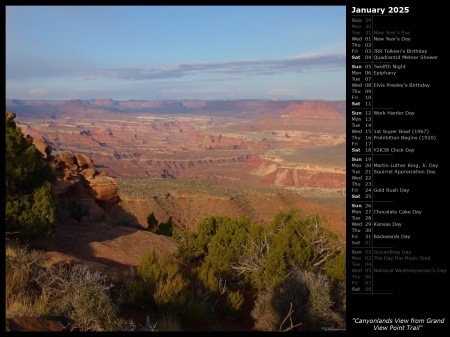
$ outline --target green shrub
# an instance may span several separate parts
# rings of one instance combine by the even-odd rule
[[[13,119],[6,120],[6,170],[5,193],[6,197],[5,228],[5,232],[16,233],[21,240],[28,241],[33,240],[34,238],[54,235],[56,228],[56,206],[53,200],[51,185],[55,180],[55,175],[53,170],[48,164],[44,162],[42,154],[38,151],[34,145],[29,145],[23,136],[19,127],[17,127]]]
[[[149,308],[156,304],[163,312],[179,312],[186,301],[189,287],[189,283],[184,277],[178,265],[170,260],[165,254],[158,258],[154,250],[150,250],[142,258],[138,266],[138,278],[130,284],[130,293],[137,302],[142,304],[145,308]]]
[[[172,236],[174,240],[177,245],[177,250],[176,255],[180,258],[183,263],[188,263],[193,262],[197,260],[201,260],[204,256],[204,249],[201,244],[197,239],[197,235],[188,230],[181,228],[174,227],[173,231]]]
[[[227,293],[226,302],[226,306],[227,312],[231,313],[232,314],[239,314],[241,309],[244,302],[244,297],[241,291],[237,290],[239,291],[228,291]]]
[[[73,331],[120,331],[126,329],[126,322],[122,319],[118,317],[117,309],[110,299],[107,293],[99,289],[86,286],[75,288],[71,295],[71,307],[68,313],[68,317],[71,319],[70,330]]]
[[[247,241],[250,224],[248,218],[241,218],[236,221],[226,217],[222,217],[215,233],[209,240],[208,249],[208,254],[205,259],[209,264],[211,268],[218,274],[230,281],[235,279],[236,273],[232,268],[237,262],[242,254]]]
[[[154,295],[155,301],[165,312],[176,312],[181,309],[186,301],[187,295],[188,283],[181,274],[174,274],[163,279],[158,282]]]
[[[155,234],[162,235],[170,237],[172,237],[173,233],[173,227],[174,229],[172,217],[170,216],[167,222],[160,223],[154,231]]]
[[[219,287],[218,276],[220,275],[217,275],[215,270],[212,268],[210,263],[206,262],[200,266],[200,269],[197,276],[199,280],[206,289],[207,291],[212,293],[217,292],[219,291]]]
[[[154,214],[154,212],[152,212],[147,218],[147,226],[148,224],[147,230],[152,231],[156,229],[159,223]]]
[[[333,280],[340,282],[345,282],[346,278],[346,251],[344,250],[329,260],[324,264],[324,268],[326,275],[332,279]]]
[[[259,236],[254,236],[249,239],[249,243],[241,254],[235,267],[239,271],[250,275],[251,284],[260,289],[268,287],[277,287],[291,271],[298,268],[313,271],[320,270],[326,262],[336,256],[340,242],[335,234],[326,228],[320,225],[320,218],[316,215],[304,218],[299,210],[293,209],[287,213],[279,212],[269,227],[259,233]]]

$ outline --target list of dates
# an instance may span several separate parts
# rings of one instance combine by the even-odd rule
[[[349,295],[358,303],[374,303],[384,301],[387,310],[405,311],[424,310],[417,308],[427,296],[438,296],[435,288],[447,281],[446,236],[447,210],[443,200],[448,192],[445,188],[446,174],[447,149],[443,146],[446,135],[443,131],[446,115],[442,86],[448,80],[444,78],[442,47],[436,45],[434,38],[440,34],[430,26],[419,22],[421,8],[407,7],[348,7],[347,56],[347,245],[347,277]],[[415,294],[412,290],[413,284],[424,288]]]

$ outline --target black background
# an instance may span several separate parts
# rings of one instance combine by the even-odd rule
[[[374,117],[374,128],[397,129],[426,128],[437,137],[437,141],[417,142],[374,142],[374,147],[390,147],[394,146],[415,148],[414,154],[405,154],[390,156],[376,157],[379,162],[430,163],[439,164],[436,175],[374,175],[374,187],[408,187],[412,191],[405,197],[398,193],[392,196],[395,200],[395,209],[418,209],[423,211],[421,216],[399,217],[411,238],[407,243],[395,242],[396,250],[402,249],[401,244],[405,245],[405,249],[413,250],[413,255],[431,256],[433,261],[427,265],[441,266],[447,270],[446,274],[424,274],[400,273],[375,274],[374,287],[382,288],[393,294],[352,294],[350,285],[351,271],[349,263],[351,257],[350,236],[350,221],[347,220],[347,332],[362,336],[375,335],[436,336],[448,333],[448,303],[449,285],[448,272],[449,242],[447,234],[449,225],[447,194],[448,188],[448,148],[443,144],[447,142],[447,119],[448,111],[445,99],[448,95],[447,55],[449,18],[444,7],[426,2],[401,2],[357,1],[347,3],[347,197],[347,219],[351,211],[350,160],[351,149],[350,145],[351,129],[350,119],[351,105],[351,27],[352,7],[367,8],[386,8],[383,17],[374,17],[374,30],[409,30],[413,39],[409,44],[399,43],[395,48],[407,48],[428,49],[427,55],[439,55],[439,60],[400,61],[408,67],[393,77],[378,77],[373,81],[380,82],[387,79],[391,82],[431,83],[430,89],[411,88],[405,89],[374,88],[373,93],[373,107],[391,107],[400,111],[408,110],[417,112],[414,117]],[[354,322],[356,318],[363,319],[393,319],[397,318],[412,319],[445,318],[445,324],[426,323],[417,331],[374,331],[375,324],[363,324]],[[388,7],[409,7],[409,13],[387,16]],[[400,268],[427,268],[426,264],[410,263],[401,263]],[[374,48],[393,48],[394,44],[374,43]],[[396,221],[396,216],[386,216],[390,219]],[[377,268],[382,267],[382,262],[377,262]],[[386,264],[387,269],[393,264]]]

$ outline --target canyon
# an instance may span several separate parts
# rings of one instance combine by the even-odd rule
[[[172,217],[175,225],[195,230],[197,223],[208,215],[248,216],[255,222],[268,225],[278,211],[300,208],[307,214],[316,213],[324,217],[326,225],[345,239],[345,141],[345,101],[214,100],[130,101],[115,101],[104,97],[88,100],[49,101],[6,99],[6,110],[16,113],[16,122],[24,134],[51,147],[54,156],[66,152],[90,157],[95,169],[104,173],[96,179],[115,179],[119,190],[121,214],[128,213],[128,217],[120,217],[116,208],[107,206],[108,216],[123,225],[123,221],[132,221],[137,226],[146,227],[146,218],[152,211],[160,222]]]

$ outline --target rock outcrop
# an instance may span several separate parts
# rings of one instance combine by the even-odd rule
[[[50,155],[52,151],[52,147],[41,140],[37,139],[32,139],[32,144],[43,154],[44,158],[48,158]],[[29,136],[28,139],[30,138]]]
[[[89,193],[95,200],[111,202],[115,202],[118,201],[118,191],[119,189],[116,180],[110,177],[102,175],[94,175],[92,179],[86,178]]]
[[[92,159],[86,155],[78,153],[74,154],[68,151],[52,154],[52,147],[39,139],[33,139],[30,135],[26,135],[27,142],[33,144],[42,154],[45,161],[54,168],[56,175],[56,180],[52,187],[54,195],[58,201],[60,207],[58,209],[61,217],[66,220],[71,220],[95,222],[102,221],[106,218],[104,207],[105,202],[112,205],[116,204],[121,200],[118,193],[119,189],[116,179],[109,177],[106,172],[100,172],[95,169]],[[15,118],[11,114],[10,118]]]
[[[106,220],[106,213],[103,204],[108,203],[112,205],[116,204],[121,200],[118,194],[119,188],[116,179],[110,177],[104,172],[100,172],[95,169],[93,161],[88,156],[81,154],[73,154],[70,152],[66,151],[54,156],[51,163],[54,167],[57,175],[57,180],[53,186],[54,195],[59,199],[64,207],[61,208],[63,218],[74,219],[81,221],[97,222]]]
[[[119,188],[116,179],[109,177],[106,172],[100,172],[96,170],[92,161],[89,157],[83,154],[73,154],[67,151],[53,156],[52,163],[59,178],[55,185],[56,194],[61,195],[67,193],[70,185],[82,183],[88,194],[93,197],[96,201],[109,202],[115,203],[119,200],[118,192]]]
[[[13,120],[16,118],[16,114],[12,112],[6,112],[6,121]]]

